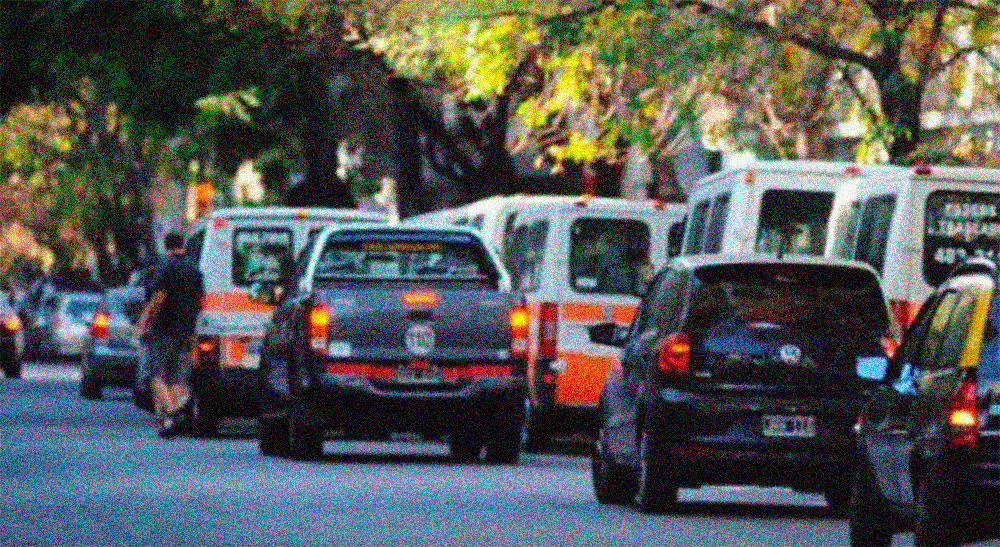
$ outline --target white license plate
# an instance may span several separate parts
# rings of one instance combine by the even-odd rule
[[[764,415],[762,418],[762,434],[766,437],[807,438],[815,437],[815,416],[789,415]]]
[[[260,358],[259,353],[244,353],[242,363],[243,368],[250,369],[255,369],[259,368]]]

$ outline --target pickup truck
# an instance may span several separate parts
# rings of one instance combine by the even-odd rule
[[[317,235],[297,260],[292,278],[285,286],[259,285],[254,297],[277,306],[262,340],[259,375],[261,399],[259,437],[261,453],[309,460],[320,457],[328,434],[353,439],[387,438],[393,433],[416,433],[429,440],[447,438],[453,459],[471,463],[483,457],[491,463],[515,463],[519,457],[524,416],[525,374],[528,339],[528,320],[523,298],[511,290],[508,274],[494,253],[471,228],[412,225],[355,224],[329,226]]]

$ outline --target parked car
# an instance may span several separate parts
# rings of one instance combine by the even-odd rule
[[[120,387],[133,388],[136,381],[136,370],[140,355],[140,349],[134,338],[134,326],[138,319],[144,303],[141,287],[121,287],[105,290],[90,323],[89,335],[85,341],[81,361],[81,375],[79,390],[81,397],[89,399],[97,399],[101,397],[104,386],[109,385]]]
[[[513,464],[520,456],[528,316],[521,296],[511,292],[509,278],[496,255],[488,249],[476,231],[470,228],[372,224],[332,226],[319,233],[300,259],[265,332],[261,352],[260,449],[265,455],[285,454],[304,459],[319,457],[328,432],[341,432],[350,438],[368,438],[394,432],[417,433],[431,440],[447,436],[453,458],[463,462],[478,461],[484,448],[487,461]],[[258,298],[273,302],[274,286],[258,290]]]
[[[24,335],[21,321],[18,315],[6,298],[0,300],[0,365],[6,378],[20,378],[22,369],[22,357],[24,346]]]
[[[606,503],[633,503],[642,512],[661,512],[674,506],[679,488],[716,484],[748,484],[791,487],[800,491],[822,492],[835,511],[847,507],[854,448],[851,427],[873,382],[857,374],[858,367],[872,359],[885,359],[884,346],[894,339],[889,312],[877,275],[867,264],[804,256],[779,258],[763,255],[702,255],[676,258],[657,274],[629,327],[604,322],[589,328],[592,341],[622,348],[621,365],[605,384],[599,407],[599,429],[592,461],[593,485],[597,500]]]
[[[41,354],[48,357],[59,358],[79,358],[83,352],[84,345],[88,338],[90,324],[101,298],[101,293],[85,292],[60,292],[55,295],[48,321],[47,327],[43,331],[41,341]]]
[[[950,546],[1000,537],[995,503],[1000,495],[1000,384],[1000,296],[997,292],[998,266],[987,259],[973,259],[957,267],[924,302],[887,369],[873,371],[871,376],[886,378],[861,413],[857,425],[859,467],[854,479],[850,516],[851,546],[888,546],[895,531],[914,529],[916,545]]]

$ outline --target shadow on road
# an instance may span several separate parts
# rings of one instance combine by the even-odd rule
[[[742,502],[716,502],[691,501],[678,503],[677,508],[670,514],[689,516],[716,516],[758,518],[823,519],[839,519],[843,518],[824,506],[802,506],[761,504]]]

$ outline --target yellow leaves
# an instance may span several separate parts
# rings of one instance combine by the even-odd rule
[[[981,17],[976,20],[973,25],[970,33],[970,37],[974,46],[979,47],[986,47],[1000,43],[1000,13],[995,12],[991,14],[984,12]]]
[[[211,95],[197,99],[194,106],[203,112],[211,114],[234,117],[248,124],[252,123],[252,118],[249,112],[249,108],[255,108],[260,105],[256,88],[245,89],[219,95]]]
[[[258,8],[263,19],[271,23],[276,23],[289,30],[295,30],[298,26],[299,21],[306,9],[310,4],[310,0],[250,0],[251,4]]]

